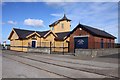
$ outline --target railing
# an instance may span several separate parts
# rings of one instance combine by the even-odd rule
[[[90,48],[96,49],[103,48],[114,48],[115,47],[115,43],[107,43],[95,42],[92,43],[91,41],[88,46]]]
[[[115,48],[115,43],[107,43],[95,42],[88,42],[88,44],[84,43],[81,44],[77,43],[75,43],[79,45],[78,47],[75,46],[75,49],[80,47],[79,46],[81,46],[82,49],[94,49],[107,48]],[[83,47],[86,45],[87,45],[87,47]]]
[[[69,43],[67,42],[51,42],[48,41],[44,42],[37,42],[35,43],[35,47],[33,47],[33,46],[32,42],[28,42],[28,48],[45,48],[50,48],[50,51],[53,52],[62,52],[64,55],[65,52],[69,52]]]
[[[37,42],[36,40],[35,45],[35,47],[33,47],[33,43],[31,42],[26,42],[22,43],[22,42],[15,43],[11,43],[10,47],[12,48],[16,47],[17,49],[20,48],[21,50],[21,47],[23,51],[24,49],[28,48],[26,49],[31,48],[49,48],[52,53],[57,52],[59,52],[65,54],[63,53],[73,51],[77,48],[73,47],[72,49],[69,43],[70,42],[65,42],[61,41],[60,43],[60,41],[56,42],[58,41],[53,42],[47,41],[41,42]],[[108,48],[120,48],[120,44],[118,43],[114,43],[110,42],[112,43],[108,43],[94,42],[88,42],[88,49],[93,49]],[[74,43],[73,46],[75,46]]]

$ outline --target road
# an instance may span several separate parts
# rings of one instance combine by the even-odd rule
[[[4,51],[3,52],[3,63],[2,67],[3,71],[2,77],[5,78],[67,78],[71,79],[82,78],[118,78],[118,64],[114,63],[102,62],[85,60],[81,60],[70,58],[65,57],[61,55],[51,56],[53,55],[43,54],[37,54],[27,53],[11,51],[6,50]]]

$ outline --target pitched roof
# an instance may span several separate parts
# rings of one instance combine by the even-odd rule
[[[70,30],[69,32],[66,32],[56,33],[56,35],[59,36],[54,39],[56,40],[64,40],[64,38],[68,36],[70,34]]]
[[[19,37],[21,39],[25,39],[26,37],[27,36],[33,33],[35,31],[21,29],[13,28]]]
[[[67,18],[65,14],[64,14],[63,18],[60,19],[56,21],[49,25],[50,26],[54,26],[59,23],[59,22],[64,20],[71,21],[71,20]]]
[[[103,37],[108,38],[116,39],[116,37],[102,30],[95,28],[89,26],[83,25],[79,23],[70,33],[68,36],[70,36],[70,34],[72,34],[77,28],[81,28],[87,31],[91,34],[95,36]]]
[[[42,31],[44,32],[36,31],[41,37],[45,37],[43,36],[48,33],[50,30],[46,31]]]
[[[35,32],[36,32],[42,37],[48,32],[49,32],[49,30],[47,31],[41,31],[43,32],[37,31],[27,30],[21,29],[13,28],[21,40],[22,39],[26,39],[26,35],[27,36]]]

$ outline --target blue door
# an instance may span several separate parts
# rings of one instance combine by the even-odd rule
[[[35,48],[36,46],[36,41],[32,41],[32,47]]]
[[[84,49],[88,49],[88,37],[75,37],[74,40],[74,45],[76,49],[80,49],[78,48]]]

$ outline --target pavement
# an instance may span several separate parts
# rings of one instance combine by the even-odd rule
[[[3,61],[2,68],[3,72],[2,77],[5,78],[68,78],[72,79],[77,78],[112,78],[110,77],[118,78],[118,58],[104,57],[102,57],[91,59],[88,60],[88,59],[78,57],[70,55],[66,55],[46,54],[26,53],[22,52],[18,52],[6,50],[4,50],[3,53]],[[113,61],[110,61],[111,60]]]

